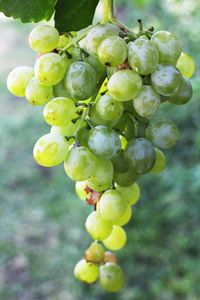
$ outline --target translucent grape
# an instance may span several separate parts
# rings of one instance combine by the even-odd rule
[[[120,153],[121,147],[121,143],[119,137],[115,131],[105,126],[97,126],[92,129],[90,133],[88,143],[89,147],[94,154],[99,157],[105,159],[111,159],[111,158],[116,156]]]
[[[94,240],[100,240],[100,241],[105,239],[111,234],[112,230],[112,223],[109,221],[104,219],[98,211],[93,211],[88,217],[85,224],[87,232],[89,233]]]
[[[122,249],[125,246],[127,238],[126,235],[126,233],[124,229],[118,226],[113,226],[113,229],[110,235],[104,240],[103,239],[103,244],[109,249],[114,251]]]
[[[124,214],[122,214],[118,220],[117,220],[115,225],[122,226],[126,225],[131,219],[132,215],[132,209],[130,205],[128,205],[126,210]]]
[[[118,184],[122,186],[129,186],[136,182],[136,181],[138,178],[138,173],[137,171],[132,169],[128,169],[127,171],[123,172],[119,173],[121,172],[114,172],[114,181]]]
[[[14,95],[20,97],[24,97],[25,95],[25,90],[29,82],[34,75],[34,71],[32,67],[24,66],[20,66],[11,71],[7,79],[7,86],[9,91]]]
[[[126,160],[128,165],[135,170],[140,174],[144,174],[151,170],[155,162],[155,150],[151,142],[148,140],[144,138],[137,138],[129,141],[124,152],[125,158]]]
[[[70,122],[66,125],[64,126],[52,126],[50,132],[52,133],[56,133],[60,134],[64,136],[72,136],[75,132],[79,126],[80,125],[80,121],[79,119],[76,123]]]
[[[186,77],[187,78],[191,78],[195,71],[195,63],[193,59],[187,54],[183,52],[182,52],[177,62],[176,67],[178,68],[182,75]]]
[[[43,105],[47,103],[53,96],[53,90],[52,86],[44,86],[39,83],[35,77],[31,79],[28,84],[25,91],[25,96],[30,104],[35,105]]]
[[[110,78],[108,82],[108,89],[110,96],[116,100],[121,101],[127,101],[135,98],[139,93],[142,87],[142,82],[141,78],[135,71],[128,69],[124,70],[121,70],[113,74]]]
[[[63,162],[66,157],[68,153],[68,149],[69,147],[67,142],[64,137],[58,134],[54,134],[50,133],[41,137],[36,143],[33,149],[33,156],[36,162],[40,165],[46,167],[52,167],[57,165]]]
[[[160,103],[161,102],[160,95],[150,86],[146,86],[148,85],[144,86],[143,86],[141,91],[137,97],[133,100],[133,105],[135,110],[140,116],[144,117],[148,117],[152,115],[159,109]]]
[[[35,64],[35,75],[37,79],[42,85],[49,86],[55,85],[60,82],[63,78],[65,74],[67,66],[66,59],[66,57],[55,53],[50,53],[42,55],[39,59],[38,58]]]
[[[155,147],[156,155],[156,160],[154,165],[150,172],[155,174],[159,173],[165,169],[166,165],[166,159],[164,154],[160,149],[156,148]]]
[[[163,118],[159,118],[151,121],[149,125],[146,130],[146,134],[147,138],[151,140],[154,145],[155,146],[162,149],[165,149],[173,147],[178,141],[180,134],[180,133],[175,123],[168,119]]]
[[[134,183],[134,184],[127,187],[122,186],[118,185],[116,185],[117,192],[118,190],[123,198],[126,200],[129,205],[135,205],[138,201],[140,197],[140,189],[138,184],[136,183]],[[156,160],[157,158],[157,151],[156,153]],[[155,164],[154,165],[155,167]],[[152,172],[152,169],[151,170]]]
[[[75,147],[71,149],[64,163],[64,168],[66,173],[72,180],[77,181],[82,181],[87,179],[90,177],[94,176],[94,174],[96,166],[96,160],[95,158],[89,150],[85,147],[81,146],[82,147]]]
[[[152,43],[154,43],[158,49],[159,51],[159,62],[163,64],[175,65],[177,60],[179,57],[181,53],[181,45],[179,39],[173,33],[166,31],[159,31],[154,33],[151,39]]]
[[[150,74],[155,71],[157,65],[159,60],[159,54],[157,49],[155,45],[145,37],[143,36],[133,41],[135,42],[130,42],[128,46],[128,61],[131,68],[136,71],[140,74],[142,75],[146,75]]]
[[[49,25],[38,25],[38,26],[34,28],[31,32],[29,36],[29,43],[31,48],[38,53],[44,53],[52,51],[55,47],[56,48],[59,42],[59,33],[56,28],[53,27]]]
[[[103,125],[107,126],[111,128],[115,126],[118,123],[119,119],[120,118],[109,120],[110,121],[101,118],[99,114],[96,109],[96,106],[92,106],[90,110],[90,119],[92,123],[94,126],[99,125]]]
[[[76,117],[76,109],[74,103],[71,99],[63,97],[59,97],[51,100],[46,104],[44,109],[43,114],[45,120],[49,125],[58,126],[64,126],[68,125],[71,121],[72,119]]]
[[[109,37],[108,37],[102,41],[98,49],[98,56],[101,63],[105,65],[110,67],[114,67],[119,65],[123,63],[126,60],[128,51],[127,48],[126,42],[120,37],[118,36],[111,36]]]
[[[118,220],[126,211],[128,206],[126,202],[121,196],[121,194],[116,190],[106,190],[108,191],[104,192],[100,199],[99,209],[101,214],[105,219],[110,221],[114,224],[116,224]]]
[[[182,84],[181,85],[177,93],[170,97],[169,100],[172,103],[178,105],[186,104],[187,103],[191,100],[193,93],[193,91],[191,83],[187,78],[183,78]]]
[[[121,102],[117,101],[115,101],[112,97],[107,94],[104,95],[98,98],[95,104],[96,106],[96,110],[97,112],[100,116],[102,118],[109,121],[109,120],[118,119],[120,118],[123,112],[123,105]]]
[[[92,96],[94,93],[97,86],[97,75],[95,69],[89,64],[85,62],[74,62],[69,68],[66,74],[65,79],[65,87],[67,91],[69,94],[70,98],[77,100],[85,100]]]
[[[93,263],[89,262],[88,263],[85,259],[81,259],[76,265],[74,269],[74,276],[79,280],[89,284],[93,283],[98,279],[99,275],[99,270],[98,266]]]
[[[106,263],[106,264],[100,267],[99,282],[100,286],[105,290],[108,292],[117,292],[121,289],[123,288],[125,279],[124,276],[124,274],[122,270],[117,264],[111,263]]]

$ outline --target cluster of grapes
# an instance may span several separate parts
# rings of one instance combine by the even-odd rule
[[[45,105],[43,113],[44,119],[47,123],[52,126],[50,132],[40,138],[36,143],[33,150],[33,157],[40,166],[52,167],[64,162],[64,168],[67,175],[76,182],[76,191],[79,197],[94,208],[88,217],[85,224],[86,229],[94,241],[86,251],[83,259],[78,262],[74,270],[75,277],[84,282],[91,283],[98,281],[101,287],[109,292],[116,292],[124,286],[124,273],[117,263],[115,255],[111,252],[123,248],[126,242],[126,233],[122,227],[130,221],[132,213],[132,207],[140,198],[140,188],[136,182],[140,176],[149,173],[160,173],[165,167],[166,161],[163,153],[160,149],[170,148],[177,143],[179,136],[179,131],[177,127],[171,120],[163,118],[151,118],[163,103],[167,101],[173,104],[181,105],[187,103],[192,98],[192,87],[189,79],[194,72],[194,62],[188,55],[182,52],[179,40],[175,35],[167,31],[159,31],[154,34],[152,28],[146,31],[140,26],[139,33],[134,33],[119,25],[108,23],[94,25],[77,33],[73,32],[60,35],[56,29],[48,25],[39,25],[30,33],[29,42],[32,49],[38,53],[34,68],[26,66],[18,67],[9,74],[7,82],[8,88],[14,95],[27,98],[28,102],[33,105]],[[104,252],[103,244],[108,250]]]

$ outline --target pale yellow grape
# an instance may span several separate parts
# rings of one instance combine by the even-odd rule
[[[164,154],[160,149],[156,148],[155,147],[156,155],[156,160],[154,165],[150,172],[156,174],[157,174],[164,170],[166,166],[166,158]]]
[[[98,266],[93,263],[89,262],[88,263],[85,259],[81,259],[76,265],[74,269],[74,275],[77,279],[86,283],[90,284],[94,282],[98,279],[99,275],[99,270]]]
[[[77,181],[75,185],[75,189],[76,193],[81,200],[85,201],[88,196],[88,194],[85,190],[85,189],[87,185],[87,180],[85,181]]]
[[[131,185],[126,187],[116,184],[116,188],[118,192],[119,191],[123,199],[125,199],[129,205],[133,205],[137,203],[140,197],[140,188],[138,184],[136,183],[135,183]]]
[[[67,67],[67,62],[66,57],[55,53],[49,53],[43,55],[38,59],[36,61],[34,69],[36,78],[42,85],[49,86],[55,85],[60,82],[63,78],[65,74]]]
[[[57,165],[63,162],[66,157],[67,156],[69,147],[67,142],[63,136],[57,134],[53,134],[49,133],[41,137],[36,143],[33,149],[33,156],[36,162],[40,165],[46,167],[52,167]]]
[[[116,190],[106,190],[108,191],[104,192],[100,199],[100,203],[99,207],[101,215],[107,220],[111,221],[114,224],[118,224],[119,217],[120,218],[125,214],[128,206],[127,202],[122,198],[120,193]]]
[[[85,226],[87,231],[94,240],[104,240],[111,234],[113,225],[112,224],[110,221],[104,219],[98,211],[93,211],[88,217],[86,221]]]
[[[47,103],[53,96],[53,87],[51,86],[44,86],[39,83],[35,77],[31,79],[26,88],[25,92],[25,96],[29,103],[33,105],[43,105]]]
[[[124,214],[121,215],[115,223],[115,225],[122,226],[126,225],[131,219],[132,215],[132,210],[131,206],[128,206]]]
[[[125,246],[127,239],[126,233],[124,229],[118,226],[113,226],[113,229],[110,235],[104,241],[103,239],[103,243],[109,250],[113,250],[114,251],[122,249]]]
[[[76,117],[76,108],[73,101],[71,99],[64,97],[59,97],[57,98],[51,99],[45,106],[43,113],[44,118],[46,122],[50,125],[57,126],[64,126],[68,125],[71,121],[72,119]]]
[[[77,120],[74,124],[71,120],[67,125],[63,126],[52,126],[50,132],[52,133],[56,133],[60,134],[64,136],[72,136],[75,132],[79,126],[80,124],[80,120]]]
[[[49,25],[38,25],[38,26],[34,28],[31,32],[29,36],[29,43],[31,48],[38,53],[44,53],[52,51],[53,49],[57,47],[59,40],[59,33],[57,29]]]
[[[25,95],[25,90],[29,82],[34,76],[34,69],[31,67],[25,66],[21,66],[12,70],[9,74],[7,80],[7,86],[9,91],[14,95],[20,97],[24,97]]]
[[[187,78],[189,78],[194,74],[195,70],[195,63],[193,59],[187,54],[183,52],[182,52],[177,62],[177,63],[176,67],[178,68],[182,75],[186,77]]]
[[[92,242],[88,249],[85,252],[85,256],[84,256],[87,261],[90,262],[98,264],[103,262],[104,260],[104,249],[102,245],[97,241],[93,241],[95,242]]]

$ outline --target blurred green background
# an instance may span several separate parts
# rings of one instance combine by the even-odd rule
[[[85,219],[91,209],[78,200],[74,192],[74,184],[65,176],[62,165],[52,169],[45,169],[36,165],[32,157],[32,148],[37,139],[50,130],[42,118],[42,109],[29,106],[24,99],[16,98],[7,92],[6,85],[6,78],[10,70],[19,65],[30,65],[34,63],[35,55],[28,46],[27,37],[34,24],[25,24],[0,16],[0,99],[0,250],[0,299],[5,300],[180,300],[200,300],[200,130],[200,74],[199,70],[200,62],[200,0],[118,0],[117,5],[117,14],[128,26],[137,27],[137,18],[142,18],[145,26],[155,25],[156,30],[163,29],[174,31],[182,40],[184,51],[192,55],[196,62],[197,70],[193,78],[194,96],[190,103],[182,107],[164,104],[159,114],[168,116],[177,123],[181,131],[181,139],[176,147],[166,152],[168,167],[161,175],[146,175],[140,182],[143,197],[134,209],[132,222],[126,227],[128,239],[127,247],[118,252],[119,264],[124,268],[126,275],[126,286],[120,293],[112,295],[106,294],[96,286],[86,286],[76,281],[72,275],[74,266],[91,240],[84,229]]]

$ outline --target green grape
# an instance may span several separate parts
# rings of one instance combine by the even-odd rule
[[[111,234],[113,225],[112,224],[110,221],[104,219],[98,211],[93,211],[88,217],[86,221],[85,226],[87,231],[94,240],[100,240],[100,241],[105,239]]]
[[[25,95],[25,90],[29,82],[33,77],[34,75],[34,71],[32,67],[25,66],[21,66],[12,70],[8,76],[7,81],[7,86],[9,91],[14,95],[20,97],[24,97]]]
[[[127,144],[128,143],[126,138],[124,136],[120,135],[121,146],[122,150],[124,150]]]
[[[135,183],[131,185],[126,187],[118,185],[116,185],[116,190],[120,192],[121,196],[126,200],[129,205],[135,205],[138,201],[140,197],[140,189],[138,184],[136,183]],[[157,150],[156,152],[156,160],[157,162]],[[156,162],[155,162],[154,167],[156,163]],[[152,169],[151,170],[152,172]]]
[[[160,149],[156,148],[155,147],[156,155],[156,160],[154,165],[150,172],[156,174],[157,174],[164,170],[166,166],[166,158],[164,154]]]
[[[79,280],[89,284],[93,283],[98,279],[99,275],[99,270],[98,266],[91,262],[87,262],[85,259],[81,259],[76,265],[74,269],[74,276]]]
[[[46,104],[44,109],[43,114],[45,120],[49,125],[58,126],[64,126],[68,125],[71,121],[72,119],[76,117],[76,109],[74,103],[71,99],[64,97],[59,97],[51,100]]]
[[[176,66],[184,77],[189,78],[194,74],[195,70],[195,63],[193,59],[187,54],[183,52],[182,52],[177,62]]]
[[[123,112],[123,105],[121,102],[117,101],[114,100],[110,95],[106,94],[97,99],[96,104],[95,102],[97,112],[101,118],[102,118],[108,121],[113,119],[115,120],[120,118]]]
[[[110,235],[104,240],[103,239],[103,243],[109,250],[113,250],[114,251],[122,249],[125,246],[127,238],[126,233],[124,229],[118,226],[113,226],[113,229]]]
[[[70,98],[77,100],[85,100],[92,96],[94,93],[96,89],[97,85],[97,75],[95,69],[89,64],[88,63],[79,61],[80,62],[75,62],[71,64],[67,72],[66,71],[65,82],[65,87],[67,91],[69,94]]]
[[[85,181],[77,181],[75,185],[75,189],[76,193],[81,200],[85,201],[87,199],[88,195],[88,194],[85,190],[87,186],[88,185],[87,180]]]
[[[75,133],[77,129],[80,125],[81,120],[77,120],[76,123],[74,123],[70,121],[67,125],[63,126],[52,126],[50,132],[53,133],[57,133],[67,137],[70,136],[74,135],[74,133]]]
[[[121,101],[127,101],[135,98],[139,93],[142,87],[142,80],[140,76],[134,71],[129,69],[124,69],[126,70],[121,70],[113,74],[110,78],[108,82],[108,90],[111,97],[116,100]]]
[[[118,184],[122,186],[129,186],[136,182],[136,181],[138,178],[138,174],[136,170],[128,169],[127,171],[123,172],[119,173],[121,172],[114,172],[114,181]]]
[[[171,96],[177,93],[182,83],[183,79],[182,75],[180,73],[176,68],[172,66],[165,65],[159,64],[155,72],[151,74],[151,82],[154,89],[160,94],[164,96]]]
[[[124,159],[124,152],[122,151],[121,150],[120,154],[113,158],[112,157],[112,162],[114,170],[114,172],[121,173],[125,172],[127,171],[127,167],[126,163]]]
[[[77,142],[82,146],[84,146],[88,148],[88,142],[90,131],[90,130],[87,126],[83,126],[83,127],[79,129],[76,135]]]
[[[143,36],[133,41],[135,42],[130,42],[128,46],[128,62],[131,68],[136,71],[141,75],[146,75],[150,74],[155,71],[157,65],[159,60],[159,54],[157,49],[155,45],[145,37]]]
[[[107,24],[98,24],[90,30],[86,37],[86,48],[89,54],[97,55],[98,53],[98,49],[102,41],[106,38],[110,36],[115,36],[119,35],[119,28],[116,26],[112,24]]]
[[[150,86],[144,85],[146,86],[143,86],[141,91],[139,95],[133,100],[133,105],[135,110],[140,116],[144,117],[148,117],[152,115],[159,109],[160,103],[161,102],[160,95]]]
[[[65,87],[64,80],[61,81],[57,84],[53,86],[53,93],[55,97],[69,97],[69,93],[67,91]]]
[[[173,103],[174,104],[180,105],[188,103],[191,99],[193,94],[193,91],[191,83],[187,78],[183,78],[183,81],[177,93],[169,98],[169,102]]]
[[[119,130],[123,134],[127,141],[135,137],[136,132],[136,128],[135,124],[130,116],[130,113],[126,112],[125,111],[119,120],[119,121],[114,127],[115,130]],[[133,101],[131,101],[131,104],[133,108]]]
[[[56,48],[61,49],[68,45],[71,41],[72,37],[71,38],[70,34],[67,36],[63,34],[64,35],[60,35],[59,37],[59,41]]]
[[[40,165],[46,167],[52,167],[58,165],[64,161],[68,153],[69,147],[67,142],[64,137],[58,134],[54,134],[50,133],[41,137],[36,143],[33,149],[33,156],[36,162]]]
[[[66,57],[55,53],[50,53],[42,55],[40,58],[39,57],[36,61],[35,66],[35,75],[37,79],[42,85],[49,86],[55,85],[60,82],[63,78],[65,74],[67,68],[67,64]]]
[[[88,178],[93,176],[95,171],[96,165],[96,160],[95,158],[89,150],[85,147],[81,146],[82,147],[75,147],[71,149],[64,163],[64,167],[65,171],[69,178],[70,178],[75,181],[82,181],[88,179]]]
[[[88,143],[89,147],[94,154],[98,157],[105,159],[110,159],[116,156],[120,153],[121,147],[121,143],[119,137],[115,131],[105,126],[95,126],[90,132]]]
[[[104,65],[99,61],[98,57],[90,54],[91,55],[85,56],[83,57],[83,61],[89,64],[95,69],[97,77],[98,82],[102,77],[105,72],[105,70],[106,70]]]
[[[107,66],[111,67],[115,67],[121,64],[126,60],[128,51],[127,48],[126,42],[120,37],[118,36],[110,36],[108,37],[102,41],[98,49],[98,56],[101,63]]]
[[[39,83],[35,77],[31,79],[28,84],[25,91],[25,95],[29,103],[33,105],[43,105],[47,103],[53,96],[53,90],[52,86],[44,86]]]
[[[106,70],[107,75],[108,79],[116,72],[119,71],[118,67],[107,67]]]
[[[88,178],[88,183],[89,187],[98,192],[103,191],[110,187],[112,183],[113,175],[113,166],[111,162],[107,160],[103,159],[97,159],[96,162],[96,168],[93,177],[92,176],[89,180]]]
[[[121,215],[119,219],[117,221],[115,225],[122,226],[126,225],[131,219],[132,215],[132,209],[130,205],[128,205],[125,213]]]
[[[101,118],[99,114],[96,109],[96,106],[95,105],[91,107],[90,112],[90,119],[93,125],[95,126],[99,125],[103,125],[107,126],[111,128],[115,126],[118,122],[119,121],[118,117],[117,119],[108,120],[110,121]]]
[[[31,32],[29,36],[29,43],[31,48],[38,53],[44,53],[52,51],[52,50],[58,46],[59,40],[59,33],[56,28],[53,27],[49,25],[38,25],[38,26],[34,28]]]
[[[97,264],[101,264],[104,260],[104,249],[102,245],[99,242],[95,241],[93,242],[92,242],[90,246],[85,252],[85,257],[88,262],[91,262]]]
[[[152,43],[154,43],[158,49],[159,51],[159,62],[163,64],[175,65],[177,60],[179,57],[181,53],[181,45],[179,39],[173,34],[167,31],[159,31],[155,33],[154,33],[151,39]]]
[[[148,140],[144,138],[137,138],[129,141],[126,148],[124,152],[125,158],[127,162],[128,165],[135,170],[140,174],[144,174],[150,171],[152,168],[155,162],[155,150],[151,142]]]
[[[110,221],[114,224],[116,224],[118,220],[126,211],[128,206],[126,202],[121,196],[121,194],[116,190],[106,190],[108,191],[104,192],[100,199],[99,209],[101,214],[103,218]]]
[[[154,145],[155,146],[162,149],[166,149],[175,146],[178,141],[180,134],[180,133],[175,123],[168,119],[162,118],[157,118],[159,119],[152,120],[146,130],[146,137],[150,140],[151,140]]]
[[[99,284],[102,288],[108,292],[117,292],[123,288],[124,284],[125,278],[124,274],[122,270],[117,264],[111,263],[107,263],[104,265],[100,266],[99,280]]]

